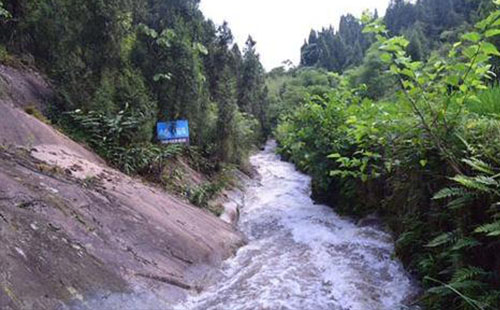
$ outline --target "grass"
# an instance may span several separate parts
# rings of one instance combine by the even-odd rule
[[[18,68],[22,68],[23,66],[23,61],[17,57],[9,53],[5,46],[0,44],[0,64],[3,64],[11,67]],[[27,63],[31,63],[28,60]]]
[[[30,105],[26,107],[25,107],[24,111],[28,114],[36,118],[42,122],[46,124],[51,125],[51,123],[35,105]]]
[[[484,116],[491,116],[496,117],[500,116],[500,85],[495,86],[487,89],[478,94],[478,100],[469,100],[467,103],[467,109],[471,112]]]
[[[0,45],[0,63],[5,64],[9,64],[11,61],[12,63],[12,56],[10,55],[5,47],[6,46]]]
[[[64,169],[61,168],[57,166],[48,165],[43,163],[40,163],[36,165],[36,168],[41,172],[46,174],[55,175],[63,175],[65,174]]]

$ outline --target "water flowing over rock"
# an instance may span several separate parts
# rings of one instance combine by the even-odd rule
[[[304,309],[366,310],[407,309],[403,304],[417,291],[400,262],[393,259],[393,240],[389,234],[371,226],[360,227],[350,220],[339,217],[329,207],[315,204],[310,197],[311,178],[295,170],[293,165],[283,162],[274,153],[275,144],[269,143],[264,152],[252,157],[251,161],[261,175],[260,180],[250,184],[241,214],[240,229],[249,237],[249,243],[239,251],[236,257],[227,262],[221,272],[213,277],[211,286],[202,294],[193,296],[182,304],[177,306],[177,310],[205,310]]]

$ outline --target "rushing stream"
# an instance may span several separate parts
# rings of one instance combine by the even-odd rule
[[[310,178],[296,170],[292,164],[281,161],[274,152],[275,146],[271,141],[264,151],[252,157],[251,161],[262,178],[249,186],[241,214],[239,228],[248,236],[249,244],[238,251],[237,256],[226,262],[214,283],[199,295],[192,296],[177,309],[191,310],[278,310],[282,309],[299,310],[386,310],[409,309],[402,305],[416,290],[401,264],[393,258],[393,242],[390,235],[374,227],[359,227],[349,220],[339,217],[329,207],[315,204],[310,197]]]

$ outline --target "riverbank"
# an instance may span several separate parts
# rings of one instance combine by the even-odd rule
[[[34,106],[43,108],[47,103],[45,94],[50,97],[50,90],[39,74],[0,67],[2,95],[0,99],[0,241],[0,309],[131,309],[167,305],[180,298],[189,290],[197,290],[199,281],[208,272],[233,254],[244,242],[244,238],[235,229],[212,214],[176,197],[159,187],[122,173],[110,167],[97,155],[24,110],[29,99]]]

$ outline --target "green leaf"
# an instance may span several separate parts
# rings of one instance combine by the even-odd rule
[[[333,153],[335,154],[331,154],[327,156],[327,158],[332,159],[337,159],[341,157],[341,155],[337,153]]]
[[[161,34],[161,37],[165,38],[165,39],[170,41],[171,40],[174,38],[175,38],[176,34],[174,30],[172,29],[164,29]]]
[[[430,247],[432,248],[447,244],[453,241],[454,235],[454,233],[448,232],[449,233],[444,233],[438,236],[431,241],[426,245],[426,247]]]
[[[0,2],[0,18],[10,19],[12,16],[10,12],[6,10],[2,7],[2,2]]]
[[[457,251],[464,249],[465,249],[473,248],[480,245],[481,243],[475,239],[470,237],[465,237],[467,238],[463,238],[456,241],[452,248],[452,250]]]
[[[158,45],[164,48],[169,48],[171,45],[169,40],[163,37],[160,38],[156,40],[158,41],[156,41]]]
[[[456,210],[464,208],[466,206],[471,203],[471,199],[472,195],[465,192],[464,191],[464,196],[459,197],[449,202],[446,207],[452,209],[452,210]]]
[[[450,179],[460,184],[466,188],[468,189],[475,190],[486,193],[492,193],[492,189],[488,186],[494,185],[489,181],[495,181],[491,178],[481,178],[481,179],[478,177],[474,178],[462,175],[458,175]]]
[[[500,10],[494,10],[488,17],[482,20],[476,24],[476,28],[481,30],[485,30],[487,28],[491,25],[497,22],[497,20],[500,16]]]
[[[203,44],[199,43],[195,43],[194,45],[194,49],[200,53],[200,54],[204,55],[208,55],[208,50]]]
[[[452,187],[450,188],[444,188],[434,195],[432,199],[434,200],[438,200],[450,198],[454,197],[461,196],[464,194],[464,190],[460,188]]]
[[[456,75],[452,75],[447,77],[446,78],[446,82],[451,85],[454,86],[458,86],[460,79],[460,77]]]
[[[486,273],[483,269],[476,267],[465,267],[467,268],[463,268],[456,270],[453,276],[452,281],[453,282],[464,282],[462,281],[477,279],[478,277],[482,277],[487,275],[487,271]]]
[[[477,233],[482,233],[487,235],[488,236],[493,237],[500,236],[500,221],[498,221],[491,224],[484,225],[479,227],[474,231]]]
[[[482,48],[483,52],[489,55],[491,55],[500,56],[500,53],[496,47],[496,46],[488,42],[484,42],[486,43],[483,43]]]
[[[478,45],[472,45],[463,50],[462,54],[468,58],[470,59],[474,58],[474,56],[478,53],[479,47]]]
[[[417,78],[416,77],[415,73],[411,70],[404,68],[406,69],[401,70],[401,74],[413,79]]]
[[[403,83],[403,87],[406,89],[412,89],[416,91],[417,91],[417,90],[412,82],[405,80],[401,83]]]
[[[489,30],[485,32],[485,36],[488,38],[492,37],[497,36],[500,34],[500,29],[492,29],[490,30]]]
[[[395,74],[399,74],[400,73],[400,69],[395,65],[394,64],[390,66],[390,71]]]
[[[162,73],[154,75],[153,79],[155,82],[159,82],[161,80],[169,80],[171,79],[171,75],[167,73]]]
[[[392,55],[388,53],[383,53],[380,55],[380,59],[385,63],[391,63],[392,61]]]
[[[410,42],[404,37],[403,36],[400,36],[392,38],[388,41],[392,41],[391,42],[405,48],[409,45]]]
[[[362,14],[361,19],[360,19],[362,23],[367,24],[371,23],[372,22],[374,18],[372,13],[368,10],[366,10],[362,12]]]
[[[463,35],[462,38],[464,40],[473,41],[471,42],[476,42],[480,41],[481,37],[481,35],[479,33],[475,32],[471,32]]]
[[[494,175],[494,172],[492,166],[487,163],[481,160],[474,158],[470,159],[463,159],[462,161],[470,167],[477,171],[485,173],[489,175]]]

